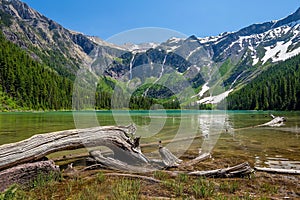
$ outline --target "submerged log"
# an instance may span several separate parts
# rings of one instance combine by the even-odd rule
[[[274,173],[287,174],[300,175],[300,170],[292,169],[283,169],[271,168],[267,168],[255,167],[254,169],[258,171],[260,171],[270,173]]]
[[[69,130],[43,134],[34,135],[33,137],[19,142],[0,146],[0,170],[12,167],[21,164],[36,161],[51,153],[63,150],[69,150],[83,147],[106,146],[114,152],[114,157],[122,161],[136,163],[149,163],[148,159],[141,152],[136,146],[138,142],[128,136],[137,129],[132,125],[127,127],[123,126],[111,126],[82,129]]]
[[[14,184],[28,185],[40,175],[45,176],[49,175],[51,172],[53,176],[57,176],[60,171],[59,167],[55,165],[53,161],[49,160],[50,161],[42,161],[33,163],[29,163],[21,165],[8,169],[4,170],[0,172],[0,192],[4,191],[7,188],[11,185]]]

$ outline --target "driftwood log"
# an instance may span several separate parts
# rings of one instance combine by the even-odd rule
[[[78,149],[83,147],[106,146],[114,152],[115,158],[122,161],[123,160],[133,162],[148,163],[148,159],[140,152],[138,148],[134,148],[136,141],[129,136],[135,131],[135,126],[131,125],[126,127],[120,126],[115,127],[111,126],[82,129],[69,130],[56,132],[45,134],[39,134],[25,140],[19,142],[0,146],[0,170],[16,166],[16,165],[36,161],[51,153],[64,150]]]
[[[123,172],[146,173],[156,170],[166,169],[172,167],[177,167],[182,168],[194,165],[203,160],[210,158],[210,154],[202,154],[199,151],[199,156],[192,160],[188,161],[182,161],[174,155],[166,148],[160,145],[158,150],[162,160],[155,160],[147,158],[141,151],[139,143],[139,138],[134,138],[134,133],[136,129],[133,125],[128,126],[113,126],[99,127],[83,129],[69,130],[37,135],[20,142],[0,146],[0,179],[4,181],[8,179],[7,184],[2,184],[2,190],[12,183],[26,183],[25,179],[30,180],[36,178],[38,171],[47,172],[59,170],[52,161],[45,161],[35,162],[51,153],[63,150],[68,150],[86,147],[105,146],[112,150],[113,154],[109,156],[105,156],[98,150],[94,150],[90,151],[90,159],[96,162],[94,166],[110,169]],[[234,177],[247,175],[253,171],[247,162],[230,168],[206,171],[190,172],[171,172],[174,173],[185,173],[189,175],[203,176],[212,177]],[[8,178],[3,179],[4,175]]]
[[[272,120],[268,122],[261,125],[258,125],[258,127],[270,126],[271,127],[279,127],[284,125],[284,123],[286,120],[284,117],[278,116],[277,117],[272,114],[270,115],[273,119]]]
[[[300,175],[300,170],[292,169],[281,169],[275,168],[255,167],[254,169],[258,171],[266,172],[271,173],[287,174],[298,175]]]
[[[226,178],[243,177],[247,176],[253,173],[254,171],[251,167],[248,162],[244,162],[244,163],[239,164],[231,167],[218,169],[213,170],[195,171],[169,171],[165,172],[167,173],[171,176],[175,177],[179,175],[180,174],[185,174],[193,176],[207,177],[220,178]]]
[[[238,165],[222,169],[211,170],[207,171],[197,171],[189,172],[188,175],[201,176],[207,177],[224,178],[228,178],[245,176],[250,174],[253,173],[253,169],[250,166],[248,162],[245,162]]]

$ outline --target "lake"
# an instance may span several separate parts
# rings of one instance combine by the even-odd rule
[[[161,110],[157,111],[127,111],[67,112],[24,112],[0,113],[0,145],[19,141],[30,137],[36,134],[51,132],[70,129],[109,125],[127,125],[133,122],[137,127],[136,135],[142,137],[141,144],[155,144],[159,141],[165,141],[165,146],[178,156],[182,156],[191,153],[196,154],[200,148],[204,152],[211,152],[214,157],[224,157],[245,160],[258,166],[275,167],[300,170],[300,127],[300,112],[276,112],[248,111],[221,111],[173,110],[168,111]],[[270,114],[277,116],[284,116],[287,120],[284,126],[280,127],[252,127],[264,123],[271,121]],[[157,145],[151,145],[141,150],[150,156],[157,156]]]

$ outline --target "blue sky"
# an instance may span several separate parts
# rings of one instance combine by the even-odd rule
[[[186,35],[195,35],[202,37],[216,35],[228,31],[236,31],[251,24],[269,21],[279,19],[285,17],[295,11],[300,7],[300,0],[244,0],[188,0],[184,1],[176,0],[129,0],[125,1],[109,0],[37,0],[22,0],[27,4],[41,13],[59,23],[69,29],[106,39],[118,33],[132,29],[146,27],[158,27],[175,30]]]

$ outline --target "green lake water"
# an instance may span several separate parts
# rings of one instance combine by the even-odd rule
[[[109,125],[127,125],[133,122],[137,127],[136,135],[141,136],[141,144],[155,143],[161,140],[170,142],[166,145],[173,153],[179,156],[184,155],[190,152],[197,152],[200,147],[202,151],[210,152],[217,157],[225,157],[246,160],[258,166],[277,167],[300,169],[300,112],[272,112],[272,114],[286,117],[285,125],[281,127],[251,127],[265,123],[271,120],[270,116],[271,112],[245,111],[155,111],[99,111],[95,112],[38,112],[0,113],[0,145],[19,141],[30,137],[36,134],[46,133],[51,132],[70,129]],[[156,147],[150,148],[144,150],[149,156],[157,154]],[[180,138],[195,138],[197,139],[182,140]]]

